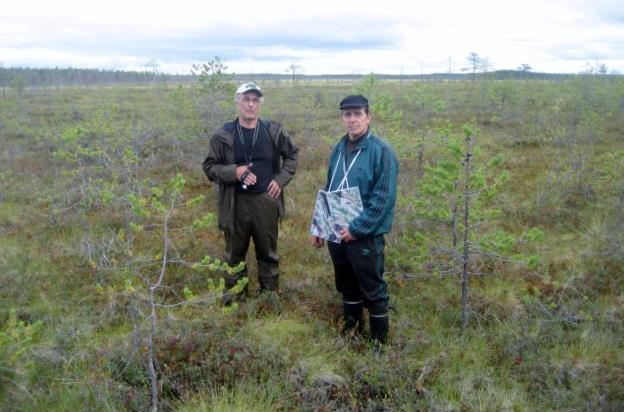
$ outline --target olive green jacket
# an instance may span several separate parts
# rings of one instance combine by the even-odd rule
[[[234,143],[236,124],[236,120],[225,124],[211,136],[208,154],[203,163],[203,169],[209,180],[218,184],[218,222],[220,230],[232,230],[234,226],[234,213],[236,186],[239,182],[236,177],[236,164],[234,154]],[[261,126],[265,127],[273,147],[273,179],[278,183],[282,190],[278,200],[280,218],[284,216],[285,212],[283,193],[285,187],[293,177],[296,171],[298,158],[298,149],[280,123],[269,121],[261,121]]]

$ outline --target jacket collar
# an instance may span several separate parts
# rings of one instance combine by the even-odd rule
[[[225,123],[221,129],[217,134],[220,140],[221,141],[231,147],[235,146],[234,145],[234,139],[236,135],[236,127],[237,119]],[[260,127],[266,127],[265,123],[259,118],[257,122],[260,122]]]
[[[360,138],[355,149],[360,150],[365,150],[368,145],[371,137],[374,136],[370,128],[369,127],[362,138]],[[345,134],[342,138],[339,145],[339,149],[342,153],[346,153],[346,149],[348,138],[348,134]]]

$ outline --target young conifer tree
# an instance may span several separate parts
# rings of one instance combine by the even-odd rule
[[[127,214],[129,233],[121,229],[112,240],[109,254],[108,265],[102,269],[118,280],[109,282],[120,286],[109,286],[108,293],[122,294],[141,309],[138,314],[145,313],[135,325],[136,332],[143,337],[144,344],[142,348],[146,355],[147,373],[149,381],[152,412],[159,409],[159,390],[161,377],[155,341],[158,335],[160,309],[172,310],[187,305],[203,305],[213,308],[225,289],[223,278],[216,284],[208,277],[204,290],[197,294],[185,285],[172,286],[168,281],[169,274],[178,267],[185,267],[210,274],[225,271],[235,273],[243,269],[244,262],[234,268],[219,260],[206,256],[198,262],[188,262],[180,253],[176,244],[192,236],[194,230],[205,230],[214,224],[215,218],[212,213],[201,215],[190,224],[179,222],[179,216],[198,213],[204,201],[203,194],[185,201],[184,192],[186,181],[183,175],[179,174],[162,185],[154,185],[137,193],[126,196],[129,209]],[[240,293],[246,285],[248,278],[243,278],[234,288],[235,293]],[[165,292],[174,289],[181,289],[175,299]],[[223,310],[230,312],[236,309],[235,303]],[[106,292],[105,288],[99,287],[102,293]]]
[[[461,279],[461,323],[462,329],[468,326],[470,314],[470,278],[475,275],[482,275],[478,266],[479,258],[484,255],[489,258],[511,260],[524,264],[530,267],[540,261],[538,257],[514,252],[528,243],[543,238],[541,231],[534,228],[519,235],[508,233],[498,227],[497,222],[502,213],[496,206],[497,197],[509,178],[509,172],[503,168],[503,156],[495,155],[488,158],[476,144],[476,127],[470,123],[462,127],[463,142],[451,136],[446,141],[442,158],[433,164],[426,166],[424,175],[420,182],[419,192],[413,201],[414,210],[418,218],[427,220],[436,224],[439,232],[418,238],[423,242],[427,242],[430,252],[427,266],[435,268],[435,273],[442,275],[459,275]]]

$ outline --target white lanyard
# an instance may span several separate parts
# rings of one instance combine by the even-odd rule
[[[346,165],[346,156],[343,162],[343,170],[344,176],[341,182],[335,190],[340,190],[349,187],[348,182],[348,175],[361,151],[359,148],[357,152],[347,168]],[[332,176],[330,180],[329,191],[331,191],[332,186],[338,166],[340,163],[341,155],[340,151]]]
[[[346,166],[346,155],[343,162],[343,169],[344,177],[339,185],[336,190],[340,190],[345,188],[349,187],[348,182],[348,175],[362,149],[358,149],[357,153],[350,163],[348,169]],[[336,167],[335,167],[330,180],[330,184],[328,190],[331,191],[331,189],[337,169],[340,162],[341,152],[340,152],[336,163]],[[370,129],[367,135],[363,138],[366,139],[370,137]]]

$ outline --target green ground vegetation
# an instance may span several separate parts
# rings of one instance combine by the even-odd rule
[[[581,75],[558,81],[512,80],[389,83],[369,76],[352,85],[291,86],[267,81],[262,117],[282,121],[300,148],[300,170],[285,191],[287,215],[280,225],[281,293],[256,294],[256,276],[249,278],[250,297],[226,312],[218,302],[223,241],[214,221],[216,193],[201,170],[211,130],[236,115],[228,87],[164,85],[9,91],[0,106],[0,410],[148,410],[153,389],[149,358],[153,359],[160,409],[189,411],[350,410],[624,410],[624,144],[624,80],[619,76]],[[323,185],[329,152],[343,132],[337,107],[341,98],[355,90],[371,97],[374,129],[394,146],[401,164],[394,231],[387,237],[386,267],[392,306],[390,342],[381,357],[375,357],[365,339],[340,337],[341,305],[327,252],[307,245],[308,231],[316,191]],[[461,276],[464,256],[470,273],[466,328],[462,329]],[[464,221],[466,193],[470,210],[468,226]],[[470,157],[471,176],[464,175],[467,153]],[[157,314],[152,334],[151,309]]]

